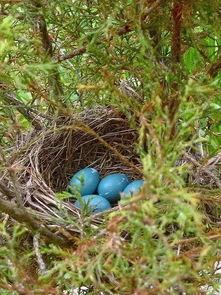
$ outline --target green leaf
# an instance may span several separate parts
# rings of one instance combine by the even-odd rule
[[[183,56],[184,67],[187,71],[191,73],[200,65],[201,59],[200,55],[197,49],[193,47],[188,48],[188,49]]]

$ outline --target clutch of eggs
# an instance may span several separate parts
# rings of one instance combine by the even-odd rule
[[[143,180],[137,180],[130,183],[130,180],[126,174],[120,173],[116,173],[110,174],[101,179],[97,170],[93,168],[84,168],[73,175],[70,181],[71,190],[80,192],[82,199],[75,201],[75,206],[80,209],[85,209],[92,213],[96,213],[104,211],[110,209],[112,205],[121,199],[123,200],[125,196],[130,196],[139,192],[140,188],[143,186],[144,182]],[[119,196],[123,192],[122,198]]]

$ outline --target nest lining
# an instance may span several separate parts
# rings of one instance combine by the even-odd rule
[[[15,165],[22,168],[18,181],[19,181],[24,197],[24,203],[26,207],[31,207],[35,215],[48,222],[56,220],[62,220],[62,216],[57,206],[57,200],[56,193],[66,191],[70,179],[73,174],[79,170],[86,167],[92,167],[98,170],[101,177],[111,173],[126,173],[132,180],[141,177],[138,172],[124,162],[112,151],[100,143],[98,139],[84,131],[61,127],[67,126],[71,123],[64,120],[57,128],[42,131],[42,135],[34,133],[28,135],[19,143],[20,147],[27,145],[29,142],[33,142],[22,154],[16,161]],[[136,130],[129,127],[127,119],[120,112],[115,109],[105,109],[100,106],[92,110],[86,110],[77,115],[77,119],[82,121],[95,131],[98,135],[121,154],[126,159],[139,169],[141,166],[135,145],[138,137]],[[73,205],[74,201],[71,199],[62,203],[73,217],[79,218],[79,212]]]

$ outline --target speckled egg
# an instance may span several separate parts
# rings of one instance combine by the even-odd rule
[[[128,185],[126,187],[123,191],[123,194],[125,194],[127,196],[132,196],[133,194],[137,194],[141,188],[144,184],[144,180],[136,180],[132,182]],[[124,199],[123,195],[122,197],[121,199]]]
[[[93,168],[85,168],[81,170],[74,174],[70,181],[70,185],[73,189],[77,189],[81,194],[82,196],[92,194],[96,191],[98,184],[100,180],[99,174],[97,170]]]
[[[92,213],[97,213],[102,212],[111,208],[111,206],[108,200],[101,196],[97,195],[86,195],[82,197],[82,202],[79,202],[78,199],[75,203],[75,207],[82,209],[88,210]]]
[[[122,192],[129,183],[130,181],[127,175],[126,174],[116,173],[115,174],[111,174],[104,177],[100,182],[98,186],[98,194],[102,196],[108,200],[112,203],[117,202],[120,198],[120,192]]]

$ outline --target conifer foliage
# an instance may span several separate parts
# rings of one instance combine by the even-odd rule
[[[79,294],[135,295],[200,294],[217,294],[221,280],[219,272],[221,256],[221,181],[220,177],[221,141],[221,100],[220,96],[221,66],[221,0],[215,0],[117,0],[52,0],[5,0],[0,3],[0,210],[0,295],[39,295],[44,294],[71,295],[77,287]],[[77,222],[59,203],[71,201],[69,193],[63,192],[65,180],[61,182],[60,191],[51,187],[55,192],[60,213],[58,220],[54,219],[54,224],[41,221],[41,217],[33,207],[29,209],[30,198],[20,177],[24,168],[20,157],[26,150],[25,157],[29,157],[27,151],[40,139],[49,134],[52,142],[71,126],[83,130],[120,158],[145,180],[145,185],[139,194],[107,213],[95,217],[79,212]],[[96,108],[120,113],[134,135],[136,154],[130,161],[122,156],[124,147],[129,152],[128,144],[120,143],[121,153],[114,147],[117,139],[107,143],[105,134],[99,135],[87,123],[87,118],[81,123],[82,112],[86,118]],[[31,160],[42,151],[49,161],[54,152],[45,146],[45,150],[32,149]],[[68,148],[68,139],[63,137],[64,142],[60,142],[61,149]],[[28,181],[29,189],[39,190]],[[55,179],[49,179],[47,183],[56,183]],[[77,116],[78,120],[73,122],[73,116]],[[57,177],[62,178],[62,169]],[[40,171],[44,177],[47,171]]]

